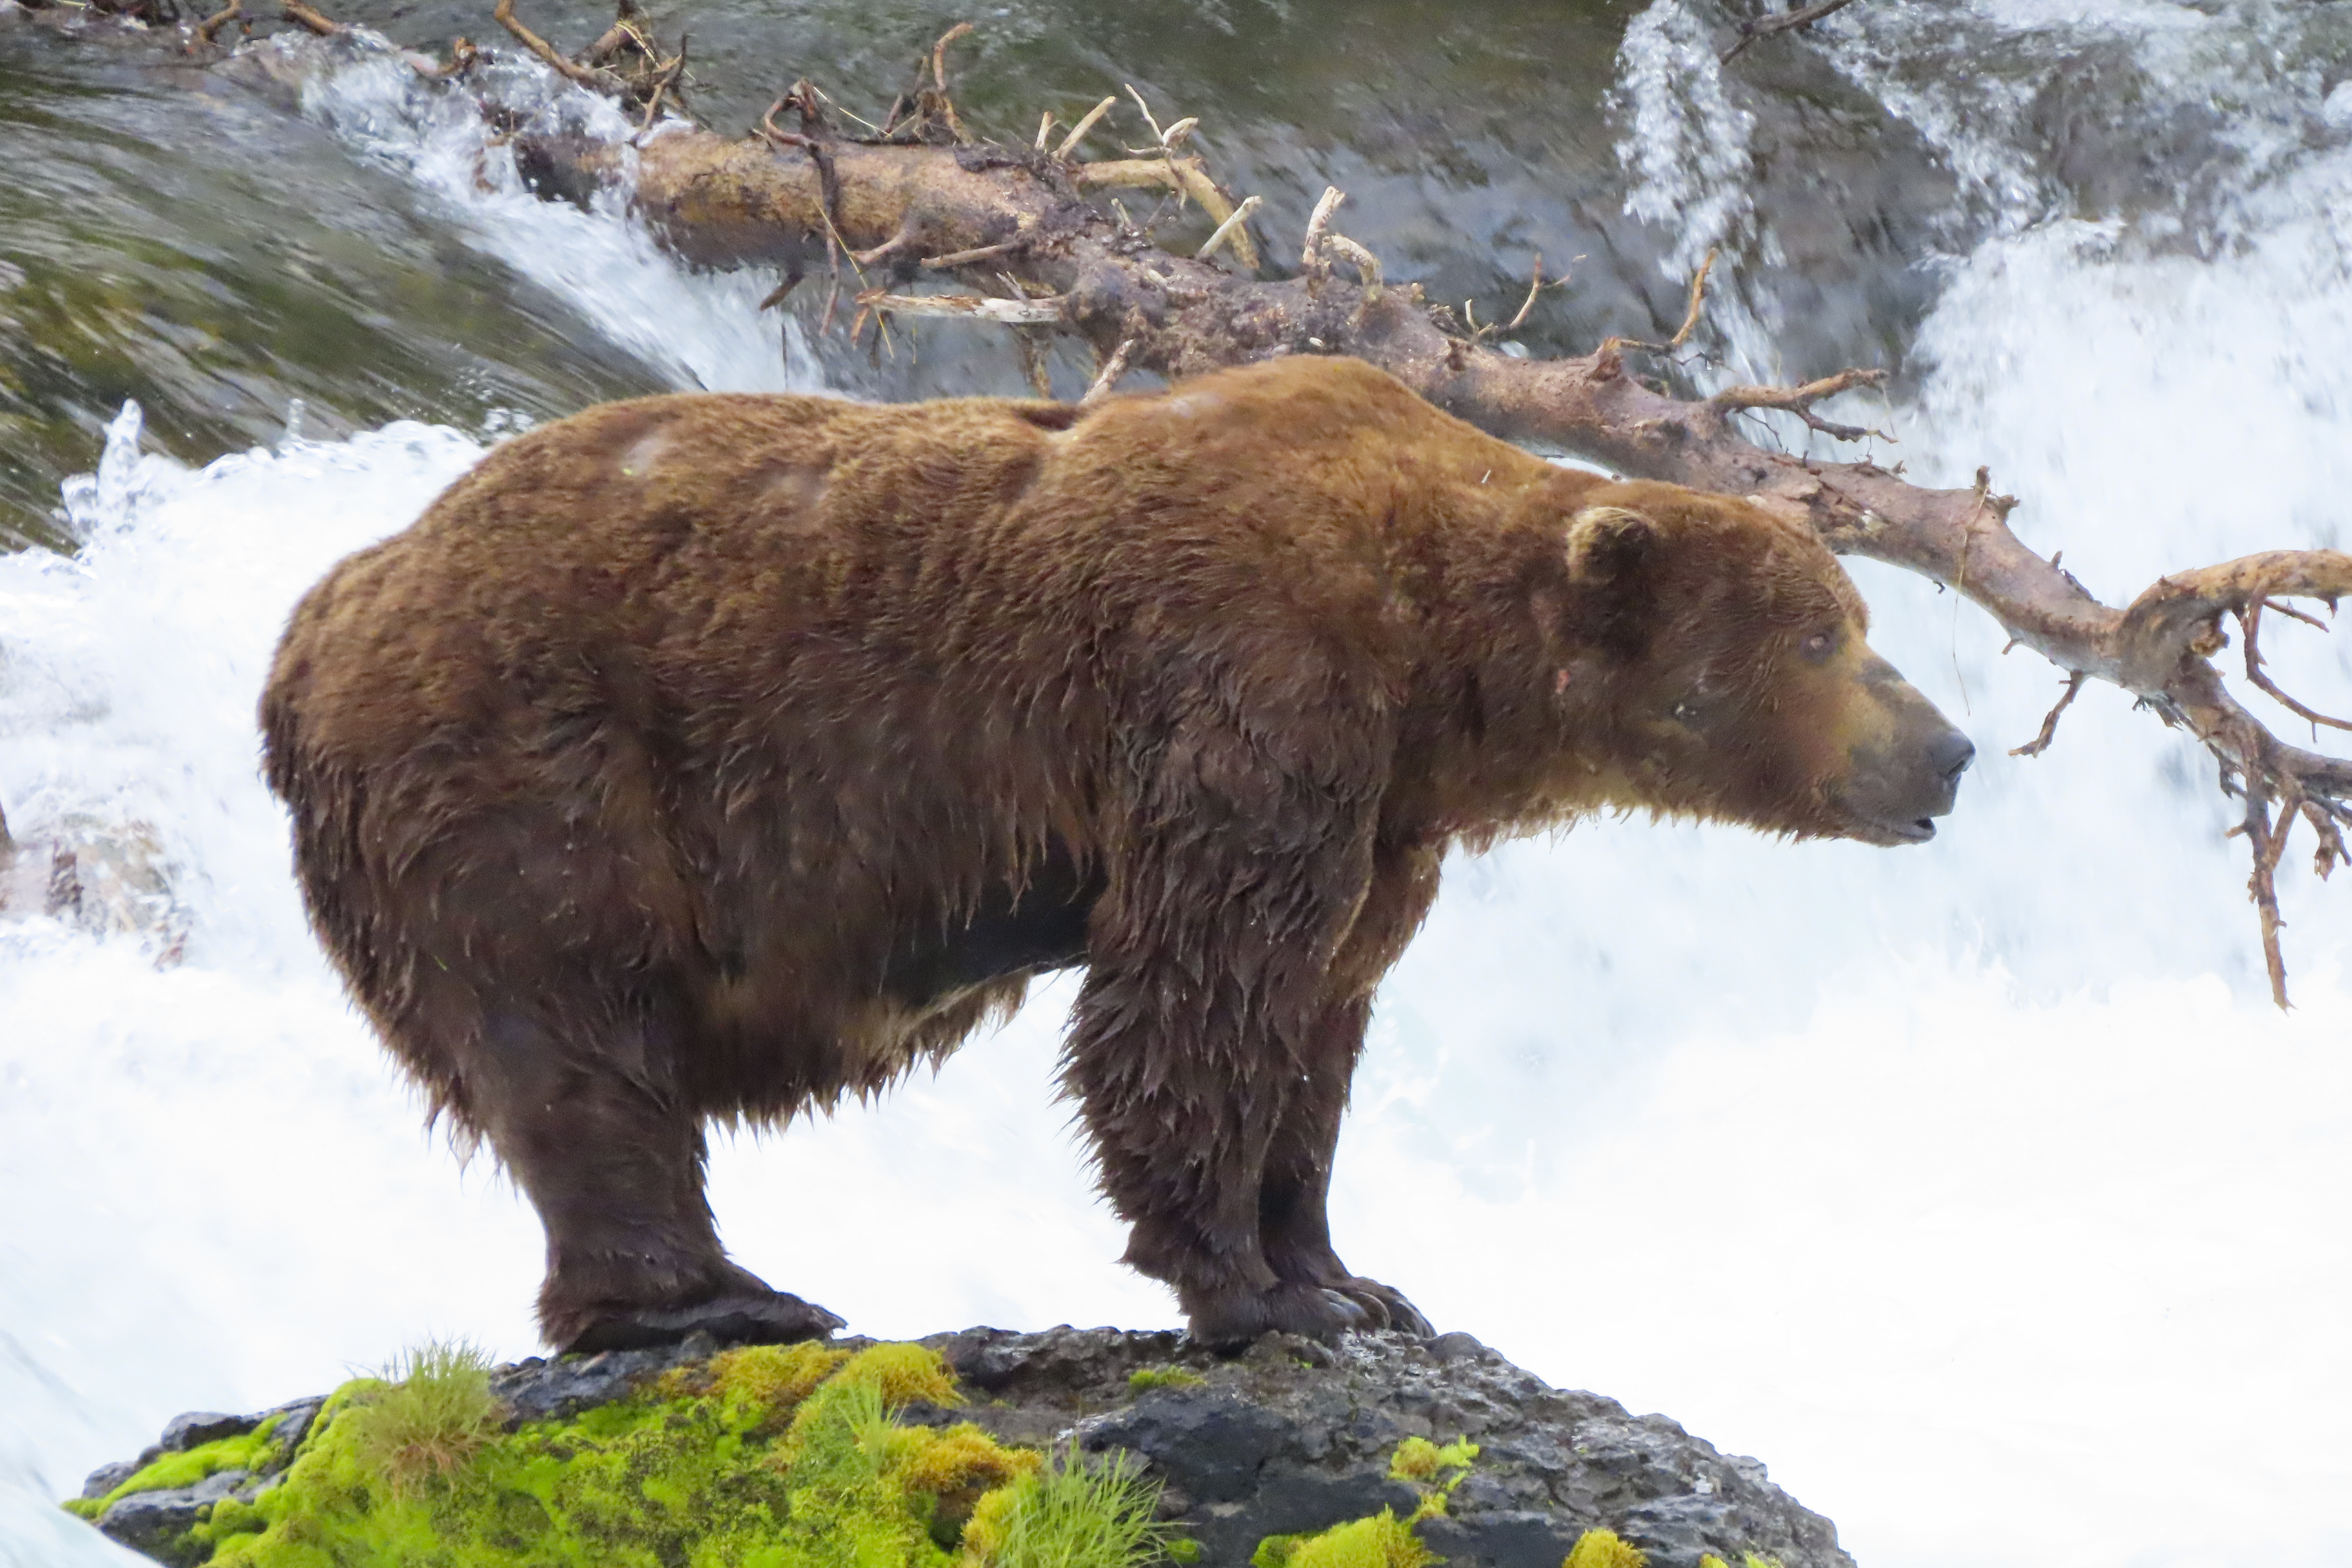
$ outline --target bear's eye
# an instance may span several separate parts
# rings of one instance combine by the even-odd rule
[[[1800,646],[1800,650],[1805,658],[1815,663],[1825,661],[1832,651],[1837,640],[1834,632],[1823,630],[1811,635]]]

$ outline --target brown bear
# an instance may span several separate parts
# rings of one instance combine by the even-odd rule
[[[991,398],[882,407],[823,397],[682,395],[597,406],[499,447],[404,532],[343,561],[296,610],[261,705],[269,782],[290,807],[299,875],[318,931],[388,1045],[465,1137],[486,1137],[539,1210],[549,1243],[539,1320],[551,1344],[582,1350],[657,1342],[694,1331],[773,1341],[829,1332],[840,1321],[730,1263],[703,1194],[705,1120],[768,1123],[886,1087],[1016,1005],[1034,973],[1084,964],[1064,1068],[1110,1198],[1132,1228],[1127,1262],[1171,1286],[1202,1341],[1428,1324],[1399,1292],[1348,1270],[1326,1230],[1329,1162],[1375,990],[1431,906],[1444,851],[1618,807],[1891,845],[1929,838],[1973,748],[1864,644],[1865,606],[1814,535],[1739,500],[1558,468],[1439,412],[1387,374],[1349,359],[1288,358],[1085,407]]]

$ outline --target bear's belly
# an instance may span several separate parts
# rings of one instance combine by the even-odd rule
[[[1024,889],[998,886],[985,891],[966,924],[908,933],[885,964],[881,989],[889,999],[919,1012],[958,992],[1001,978],[1070,967],[1085,961],[1089,916],[1106,884],[1099,869],[1080,870],[1066,854],[1056,850],[1041,862]]]

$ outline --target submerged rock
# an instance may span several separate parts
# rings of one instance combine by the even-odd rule
[[[961,1404],[940,1379],[891,1411],[899,1426],[945,1428],[968,1421],[1007,1449],[1044,1450],[1098,1465],[1122,1455],[1158,1492],[1157,1516],[1198,1568],[1235,1568],[1284,1557],[1269,1538],[1307,1536],[1391,1510],[1438,1557],[1466,1568],[1558,1568],[1587,1531],[1609,1531],[1657,1568],[1699,1568],[1706,1557],[1736,1566],[1751,1555],[1790,1568],[1853,1568],[1831,1523],[1771,1486],[1761,1462],[1720,1452],[1661,1415],[1636,1416],[1598,1394],[1554,1389],[1464,1333],[1422,1342],[1387,1334],[1351,1336],[1337,1347],[1271,1334],[1237,1357],[1214,1355],[1176,1333],[1063,1328],[1031,1334],[980,1328],[920,1342],[957,1380]],[[121,1543],[178,1568],[208,1561],[218,1540],[241,1563],[240,1537],[209,1522],[225,1499],[249,1516],[239,1529],[263,1528],[252,1500],[282,1480],[342,1394],[249,1416],[182,1415],[139,1463],[100,1469],[77,1509]],[[593,1442],[601,1406],[697,1398],[740,1399],[740,1374],[706,1337],[674,1347],[525,1362],[488,1372],[487,1390],[512,1440],[566,1454]],[[781,1417],[743,1426],[742,1464],[775,1483]],[[1016,1568],[935,1530],[936,1561]],[[496,1561],[536,1562],[527,1537]],[[709,1561],[735,1561],[732,1543]]]

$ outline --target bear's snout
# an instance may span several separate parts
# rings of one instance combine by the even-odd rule
[[[1923,843],[1936,837],[1935,820],[1954,809],[1959,781],[1975,756],[1975,745],[1895,669],[1874,653],[1861,675],[1870,713],[1848,752],[1849,770],[1837,799],[1853,820],[1852,837],[1884,845]]]

